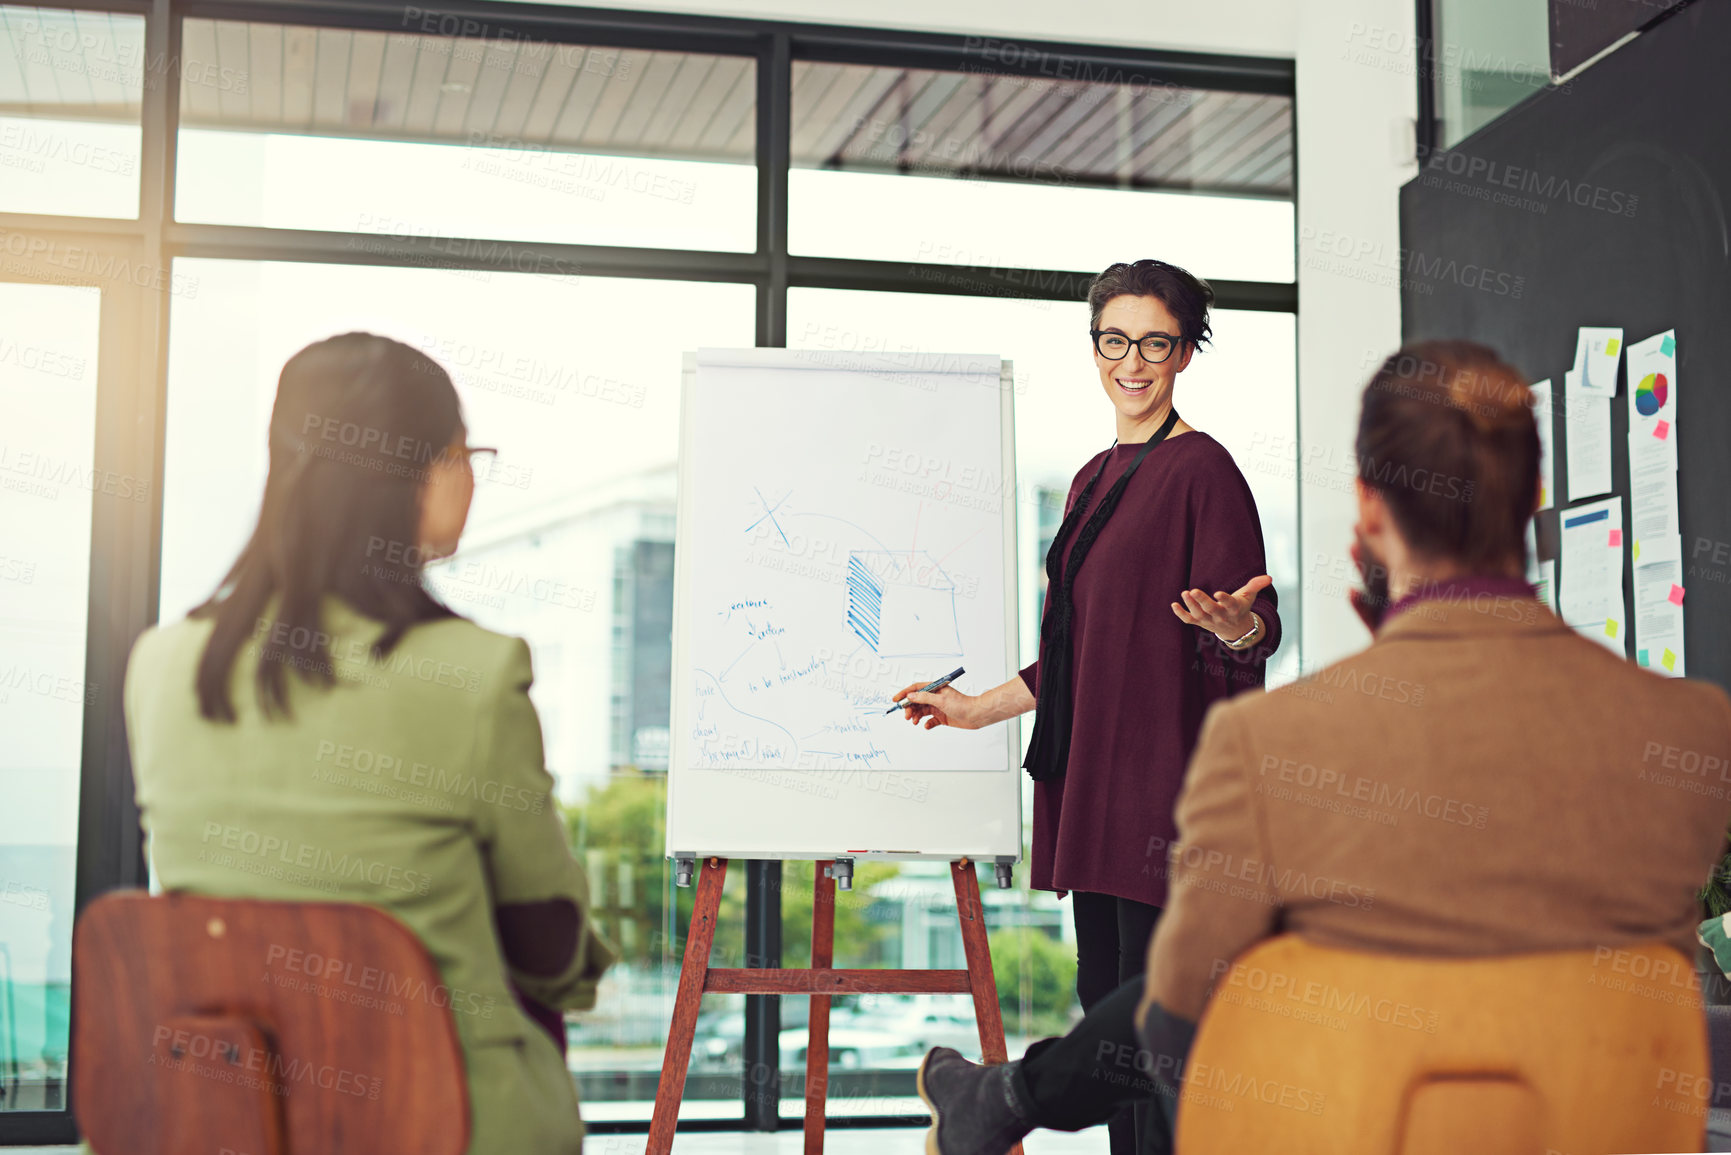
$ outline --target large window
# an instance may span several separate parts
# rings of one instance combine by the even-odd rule
[[[0,442],[0,610],[0,751],[0,931],[0,1111],[43,1111],[62,1107],[67,1073],[71,941],[79,776],[85,708],[113,688],[86,683],[86,619],[93,499],[102,487],[93,465],[100,301],[97,288],[0,282],[0,317],[28,338],[0,338],[0,410],[7,414]]]
[[[544,730],[547,761],[595,888],[597,913],[627,961],[608,976],[597,1013],[573,1020],[570,1067],[594,1099],[628,1085],[624,1116],[640,1115],[652,1093],[680,958],[668,921],[671,878],[660,857],[664,778],[666,751],[668,654],[657,668],[637,651],[668,646],[681,344],[646,340],[645,333],[670,331],[696,346],[749,346],[753,340],[754,301],[747,285],[183,258],[175,272],[200,290],[171,313],[161,615],[170,619],[208,596],[250,532],[265,474],[265,433],[280,366],[294,351],[331,333],[364,328],[424,349],[454,373],[473,442],[503,447],[495,464],[481,477],[461,552],[432,571],[432,583],[451,606],[485,626],[529,639],[536,671],[532,693]],[[620,702],[636,728],[621,742],[613,713]],[[592,1119],[618,1113],[597,1104]],[[660,676],[645,686],[644,666]]]
[[[1290,96],[1201,91],[1173,84],[1113,83],[948,71],[801,63],[794,66],[790,246],[794,253],[921,263],[1096,270],[1145,249],[1216,278],[1291,281],[1293,269],[1292,142]]]
[[[48,213],[92,217],[134,218],[139,212],[141,144],[140,116],[145,66],[143,17],[59,9],[0,6],[0,212]]]
[[[1085,281],[1108,261],[1158,255],[1212,280],[1219,294],[1214,343],[1179,380],[1179,410],[1233,451],[1255,491],[1288,632],[1272,680],[1286,678],[1299,662],[1291,64],[1103,49],[1096,54],[991,40],[590,10],[493,8],[477,0],[435,13],[258,0],[245,13],[192,1],[130,14],[0,7],[0,506],[0,674],[0,797],[0,1141],[65,1141],[69,935],[75,910],[100,890],[144,881],[116,690],[129,644],[150,621],[176,618],[210,593],[253,525],[265,472],[265,427],[282,363],[306,343],[352,329],[386,334],[426,350],[455,377],[475,441],[503,450],[480,483],[463,548],[428,576],[460,613],[530,641],[549,767],[604,930],[622,950],[594,1012],[569,1017],[569,1066],[593,1129],[642,1129],[656,1088],[692,900],[662,859],[681,356],[701,346],[1000,353],[1015,363],[1021,653],[1037,650],[1041,550],[1071,475],[1112,437],[1086,343]],[[966,997],[839,999],[832,1023],[831,1118],[920,1114],[912,1072],[927,1045],[974,1046],[974,1015]],[[751,1021],[776,1005],[729,995],[705,1000],[681,1117],[764,1126],[799,1114],[807,1003],[779,1002],[780,1108]],[[963,966],[948,872],[942,864],[864,862],[836,910],[837,966]],[[1077,1015],[1068,914],[1017,871],[1017,887],[984,896],[1011,1052]],[[736,965],[779,917],[784,964],[806,963],[814,889],[810,863],[786,863],[779,889],[730,870],[715,965]],[[137,386],[97,393],[97,351]],[[102,491],[108,477],[141,478],[124,508]],[[22,255],[40,273],[28,287],[4,283]],[[49,459],[79,484],[44,481]]]
[[[1431,25],[1429,43],[1417,46],[1429,56],[1420,66],[1422,83],[1428,82],[1434,103],[1436,148],[1450,148],[1528,97],[1550,86],[1551,30],[1548,17],[1549,5],[1543,0],[1427,0]]]
[[[186,20],[176,216],[185,221],[362,232],[748,251],[755,246],[755,69],[752,57],[627,50],[519,39],[456,38],[420,33],[439,21],[405,17],[401,33],[224,21]]]

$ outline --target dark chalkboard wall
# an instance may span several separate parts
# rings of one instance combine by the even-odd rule
[[[1682,0],[1594,0],[1586,4],[1579,0],[1550,0],[1548,16],[1551,41],[1551,67],[1553,75],[1562,76],[1629,33],[1651,22]]]
[[[1674,14],[1568,82],[1530,98],[1447,153],[1434,154],[1401,193],[1401,293],[1405,339],[1464,337],[1490,344],[1533,380],[1551,378],[1560,404],[1578,325],[1620,325],[1631,342],[1675,326],[1678,351],[1679,500],[1683,543],[1688,674],[1731,686],[1731,241],[1726,202],[1731,192],[1731,0],[1703,0]],[[1613,405],[1614,483],[1628,525],[1627,384],[1622,379]],[[1556,462],[1560,505],[1570,504],[1564,462]],[[1563,417],[1558,412],[1555,445],[1563,446]]]

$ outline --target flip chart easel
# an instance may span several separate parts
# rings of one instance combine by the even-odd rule
[[[805,860],[860,857],[1015,863],[1023,848],[1020,719],[982,730],[919,732],[883,712],[897,689],[966,666],[965,691],[1001,684],[1019,669],[1013,376],[1011,363],[988,355],[856,354],[751,348],[688,353],[682,393],[665,852],[670,859]],[[855,608],[879,626],[862,627]]]
[[[848,994],[969,994],[973,999],[983,1058],[989,1065],[1007,1061],[1007,1051],[975,866],[969,858],[952,861],[950,867],[967,968],[958,970],[838,969],[832,967],[836,882],[827,869],[834,861],[816,861],[810,968],[712,969],[709,962],[728,859],[710,856],[702,866],[647,1144],[647,1155],[670,1155],[702,997],[706,993],[808,995],[811,1005],[805,1076],[804,1155],[822,1155],[828,1070],[828,1030],[831,997]],[[1022,1155],[1021,1144],[1015,1145],[1012,1155]]]

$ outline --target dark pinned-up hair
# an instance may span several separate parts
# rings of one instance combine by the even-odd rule
[[[256,691],[265,715],[288,714],[285,667],[309,683],[330,686],[337,680],[319,611],[323,595],[337,595],[357,611],[387,625],[373,649],[373,657],[386,655],[417,622],[457,616],[424,587],[418,545],[421,484],[463,427],[459,398],[447,372],[425,354],[403,343],[358,331],[315,342],[291,356],[281,373],[268,434],[269,466],[258,520],[251,537],[211,598],[192,611],[192,616],[216,620],[196,671],[200,715],[216,722],[236,719],[228,688],[234,662],[249,638],[260,639]]]
[[[1142,259],[1133,263],[1115,262],[1093,279],[1087,295],[1091,318],[1090,327],[1098,330],[1102,310],[1110,300],[1120,295],[1151,296],[1160,300],[1180,326],[1185,343],[1193,350],[1210,340],[1209,310],[1214,300],[1214,292],[1206,282],[1180,267],[1154,259]]]
[[[1382,496],[1403,538],[1416,553],[1431,560],[1452,560],[1470,572],[1493,572],[1525,559],[1525,531],[1536,507],[1540,448],[1531,391],[1522,375],[1485,346],[1465,341],[1432,341],[1407,345],[1386,359],[1365,388],[1355,447],[1358,479]]]

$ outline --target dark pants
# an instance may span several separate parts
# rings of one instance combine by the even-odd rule
[[[1074,891],[1071,896],[1077,936],[1077,994],[1084,1010],[1089,1016],[1128,981],[1139,978],[1145,970],[1148,949],[1161,908],[1110,895]],[[1111,1155],[1132,1155],[1146,1148],[1137,1142],[1139,1124],[1147,1110],[1126,1108],[1109,1121]],[[1127,1018],[1124,1024],[1125,1038],[1134,1046],[1134,1027]]]
[[[1068,1034],[1031,1044],[1013,1077],[1019,1081],[1022,1101],[1032,1104],[1038,1127],[1072,1132],[1112,1121],[1133,1110],[1140,1155],[1168,1155],[1172,1150],[1172,1121],[1175,1117],[1174,1093],[1154,1078],[1154,1063],[1137,1038],[1133,1015],[1143,995],[1144,979],[1139,974],[1098,1002]],[[1114,1155],[1119,1151],[1117,1133],[1112,1134]]]

